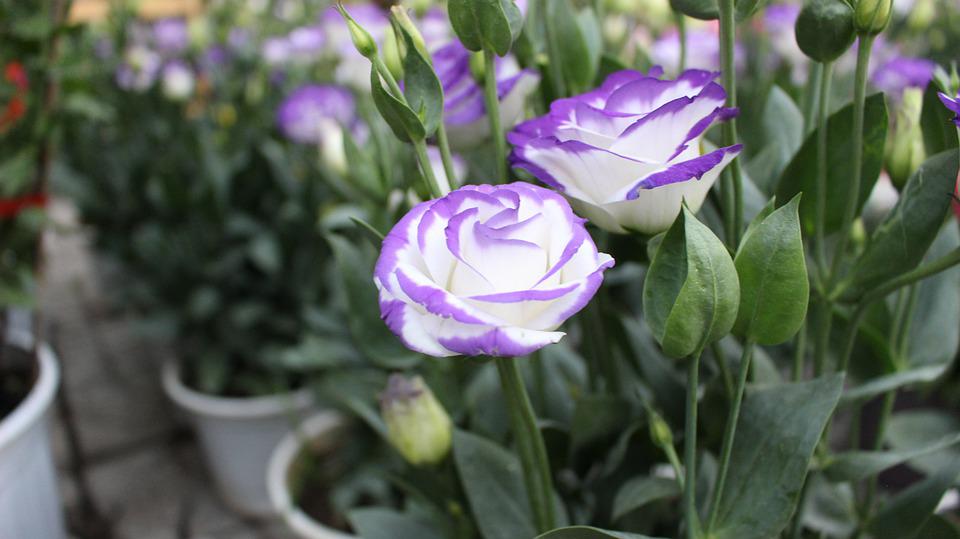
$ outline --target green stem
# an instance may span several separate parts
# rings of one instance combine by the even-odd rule
[[[734,53],[736,33],[734,13],[734,0],[719,0],[720,45],[722,78],[724,88],[727,94],[726,107],[737,107],[736,69]],[[732,235],[727,239],[734,248],[738,245],[743,222],[743,180],[738,159],[734,159],[729,166],[733,190],[732,207],[724,208],[725,220],[732,223],[727,226],[732,229]],[[732,118],[723,124],[723,146],[731,146],[737,143],[736,120]],[[727,215],[732,211],[732,215]]]
[[[827,118],[829,110],[830,91],[832,76],[832,62],[825,62],[822,68],[821,84],[819,86],[819,102],[817,124],[817,176],[815,240],[815,256],[818,267],[818,273],[821,277],[825,276],[828,268],[827,261],[825,235],[825,229],[827,197]]]
[[[452,155],[450,150],[448,138],[445,126],[441,118],[437,131],[437,141],[446,178],[446,180],[440,188],[446,188],[444,194],[449,193],[451,189],[451,185],[456,183],[457,181]]]
[[[805,320],[796,337],[793,360],[793,381],[800,381],[803,377],[804,366],[806,357],[806,347],[808,328]]]
[[[817,108],[817,91],[823,71],[823,64],[819,62],[811,62],[802,101],[802,110],[804,133],[808,134],[813,131],[814,125],[814,115]]]
[[[789,535],[790,539],[801,539],[803,526],[802,523],[802,517],[808,496],[809,488],[809,476],[804,479],[803,485],[801,489],[800,494],[793,519]]]
[[[864,304],[881,299],[899,288],[909,285],[946,270],[960,263],[960,247],[936,260],[920,266],[909,272],[899,276],[886,282],[864,296],[860,303]]]
[[[814,378],[818,377],[823,373],[825,369],[833,318],[833,310],[831,302],[822,298],[818,304],[819,312],[819,324],[817,329],[815,346],[814,351]]]
[[[859,202],[863,160],[863,131],[867,78],[871,49],[875,36],[861,35],[859,39],[856,72],[854,86],[854,112],[852,138],[853,145],[851,159],[852,165],[844,212],[837,242],[835,248],[830,277],[831,284],[835,281],[848,244],[852,224],[855,217]]]
[[[689,360],[688,371],[685,434],[684,443],[685,486],[684,491],[684,516],[686,527],[687,539],[697,539],[699,535],[699,523],[696,507],[696,453],[697,431],[698,381],[700,357],[702,352],[702,346]]]
[[[525,474],[535,478],[527,486],[529,500],[536,519],[539,533],[544,533],[554,528],[556,520],[553,499],[553,487],[550,467],[544,443],[536,422],[534,412],[515,358],[496,358],[496,363],[503,390],[507,397],[508,404],[514,408],[514,434],[517,439],[524,438],[530,450],[520,452],[521,463]]]
[[[676,482],[682,492],[684,489],[685,481],[683,468],[675,448],[671,445],[664,445],[663,448],[665,454],[670,464],[674,471]]]
[[[428,188],[431,198],[439,198],[445,194],[433,171],[426,149],[426,144],[424,140],[413,140],[416,156]],[[446,192],[450,192],[448,187]]]
[[[484,49],[484,96],[487,115],[490,125],[491,136],[494,143],[497,172],[499,183],[504,183],[508,181],[506,141],[501,124],[500,110],[495,69],[495,57],[494,52]]]
[[[560,51],[561,46],[559,40],[560,36],[555,35],[551,24],[545,22],[551,19],[552,15],[549,9],[557,9],[548,7],[550,5],[557,5],[549,0],[540,0],[541,13],[543,18],[544,30],[544,35],[546,43],[548,60],[547,67],[547,71],[554,94],[553,99],[565,97],[567,96],[562,67],[559,60],[561,56]]]
[[[711,345],[711,351],[717,364],[728,400],[733,400],[734,396],[734,386],[729,367],[727,363],[726,356],[723,351],[719,341],[714,341]]]
[[[744,345],[740,363],[738,380],[736,389],[727,420],[722,445],[720,464],[714,489],[714,493],[706,529],[708,537],[716,522],[720,505],[722,498],[725,481],[728,471],[743,396],[749,373],[754,345],[749,339]]]
[[[918,287],[915,283],[908,288],[908,302],[905,314],[905,318],[901,326],[901,330],[897,340],[899,348],[894,350],[898,353],[898,359],[903,361],[906,357],[909,349],[910,339],[910,334],[918,299]]]
[[[882,406],[877,426],[876,437],[873,444],[872,450],[876,452],[881,450],[886,428],[894,407],[896,396],[896,391],[890,391],[884,394]],[[873,475],[868,481],[864,500],[860,511],[861,519],[865,520],[869,518],[872,512],[877,489],[878,475]]]
[[[686,66],[687,49],[686,32],[685,18],[683,14],[677,10],[673,10],[673,14],[678,32],[679,45],[680,51],[678,65],[678,75],[684,71]]]

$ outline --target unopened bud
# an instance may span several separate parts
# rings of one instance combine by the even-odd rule
[[[423,36],[410,18],[406,10],[401,6],[394,5],[391,9],[391,14],[393,23],[401,28],[397,32],[397,37],[402,39],[400,33],[405,32],[411,39],[423,58],[429,62],[430,59]]]
[[[394,30],[392,27],[387,27],[383,43],[381,54],[385,65],[395,79],[400,80],[404,78],[403,63],[402,58],[401,47]]]
[[[878,34],[885,29],[890,19],[892,9],[891,8],[892,0],[858,0],[854,18],[855,28],[859,34],[872,35]]]
[[[416,466],[435,464],[441,462],[450,451],[452,439],[452,423],[447,413],[420,376],[409,379],[399,374],[390,375],[387,386],[380,399],[381,413],[387,427],[389,441],[408,462]]]
[[[893,134],[888,140],[886,159],[887,170],[894,185],[902,187],[913,172],[919,168],[925,158],[925,151],[920,120],[923,103],[923,89],[911,87],[905,89],[893,123]]]
[[[480,51],[470,53],[469,63],[469,67],[472,75],[478,84],[483,84],[485,73],[485,62],[484,53]]]
[[[674,442],[671,429],[661,415],[654,410],[648,408],[649,422],[649,430],[651,438],[658,447],[672,447]]]
[[[371,59],[377,54],[377,47],[376,43],[370,34],[354,20],[344,8],[342,4],[338,3],[337,8],[341,15],[345,20],[353,43],[358,52],[366,58]]]

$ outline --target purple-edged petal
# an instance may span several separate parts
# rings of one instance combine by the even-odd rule
[[[531,330],[514,327],[500,327],[502,328],[477,329],[467,334],[442,337],[438,340],[441,345],[454,352],[466,355],[486,355],[498,357],[516,357],[530,354],[550,344],[558,343],[565,334],[561,332],[551,332]]]
[[[689,160],[673,164],[668,168],[645,177],[626,193],[626,199],[637,199],[641,190],[648,190],[694,179],[698,180],[713,169],[721,169],[740,153],[743,146],[739,144],[719,149]]]

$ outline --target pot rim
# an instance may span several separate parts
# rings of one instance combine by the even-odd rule
[[[13,444],[28,430],[45,416],[56,394],[60,379],[60,373],[56,357],[52,349],[45,343],[41,342],[37,348],[37,360],[39,364],[39,374],[28,394],[10,414],[0,420],[0,451]],[[35,339],[30,333],[20,330],[11,330],[8,335],[10,341],[14,346],[29,349],[34,345]]]
[[[168,361],[163,366],[161,374],[163,387],[169,398],[182,408],[198,415],[231,419],[241,419],[272,416],[306,408],[313,403],[312,393],[307,387],[296,391],[271,395],[252,397],[223,397],[201,393],[186,386],[181,379],[179,366],[176,361]]]
[[[270,499],[276,512],[295,533],[305,539],[358,539],[357,536],[327,527],[306,514],[293,502],[288,485],[288,474],[290,467],[302,449],[304,439],[312,439],[335,430],[344,424],[344,417],[337,412],[328,410],[313,415],[299,424],[296,429],[285,436],[274,450],[267,467],[267,487]]]

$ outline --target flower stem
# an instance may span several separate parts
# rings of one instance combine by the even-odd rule
[[[416,156],[428,188],[431,198],[439,198],[445,194],[434,173],[428,156],[426,150],[426,144],[424,140],[413,140]],[[447,187],[446,192],[449,192],[449,187]]]
[[[822,74],[819,87],[819,101],[817,124],[817,177],[815,243],[815,256],[818,267],[818,274],[823,277],[828,269],[826,251],[825,232],[827,189],[827,116],[829,109],[829,101],[832,73],[832,62],[824,62],[822,69]]]
[[[506,156],[506,141],[501,123],[499,100],[495,68],[495,56],[492,51],[484,49],[484,94],[486,110],[490,125],[490,133],[494,143],[497,172],[499,183],[506,183],[508,179]]]
[[[720,341],[711,342],[711,351],[717,364],[718,369],[720,372],[721,378],[727,398],[732,401],[734,397],[734,387],[732,378],[727,361],[726,356],[723,351]]]
[[[543,439],[537,427],[534,412],[515,358],[496,358],[496,363],[502,387],[507,399],[507,403],[512,409],[514,435],[518,442],[518,446],[526,446],[527,450],[520,450],[520,458],[525,477],[531,478],[526,482],[531,508],[535,517],[539,533],[544,533],[554,528],[555,524],[554,493],[550,467]]]
[[[818,304],[819,324],[817,328],[816,338],[814,350],[814,378],[819,377],[825,370],[831,330],[832,330],[833,314],[833,305],[826,299],[822,298]]]
[[[697,430],[698,381],[700,357],[702,352],[702,346],[690,358],[688,368],[686,414],[684,449],[685,478],[684,483],[684,516],[686,527],[686,534],[688,539],[697,539],[699,535],[699,523],[696,507],[696,452]]]
[[[909,272],[903,274],[882,284],[875,289],[865,295],[861,300],[861,304],[866,304],[881,299],[897,289],[904,287],[946,270],[960,263],[960,248],[957,248],[946,255],[938,259],[920,266]]]
[[[804,131],[805,135],[811,133],[814,127],[814,116],[817,105],[817,93],[816,89],[820,84],[823,71],[823,64],[819,62],[811,62],[805,87],[802,100],[802,112]]]
[[[720,47],[721,55],[721,65],[723,85],[727,95],[726,107],[737,107],[736,76],[736,70],[734,53],[736,32],[734,13],[734,0],[719,0]],[[729,166],[733,193],[732,198],[732,207],[724,208],[725,220],[732,235],[728,238],[729,244],[734,247],[738,245],[743,222],[743,180],[740,168],[739,159],[734,159]],[[735,145],[737,139],[735,118],[731,118],[723,124],[723,146]]]
[[[727,475],[743,396],[750,369],[754,344],[748,340],[744,345],[741,357],[739,374],[736,389],[727,420],[722,445],[721,456],[714,493],[706,529],[708,536],[716,522],[724,488],[725,480]]]
[[[877,425],[876,434],[872,449],[875,452],[879,452],[883,445],[883,440],[888,422],[892,413],[896,398],[896,391],[889,391],[884,394],[882,406]],[[877,489],[878,475],[874,475],[868,479],[867,484],[866,491],[860,512],[861,520],[865,521],[870,518],[872,512]]]
[[[796,337],[794,349],[793,366],[793,381],[799,381],[802,379],[804,370],[804,365],[806,357],[806,347],[808,328],[806,321],[805,320]]]
[[[857,62],[854,89],[854,112],[852,138],[853,145],[851,158],[852,164],[852,171],[850,176],[845,208],[837,242],[835,248],[830,277],[831,284],[835,280],[845,253],[850,235],[850,229],[856,213],[860,196],[863,154],[863,132],[867,77],[871,50],[875,37],[868,35],[860,35],[857,56]]]
[[[457,183],[456,175],[445,126],[441,118],[437,131],[437,141],[446,178],[445,187],[444,195],[449,192],[452,184]]]
[[[686,67],[687,50],[686,31],[685,16],[679,11],[673,10],[674,17],[678,33],[679,44],[678,75],[684,71]]]

